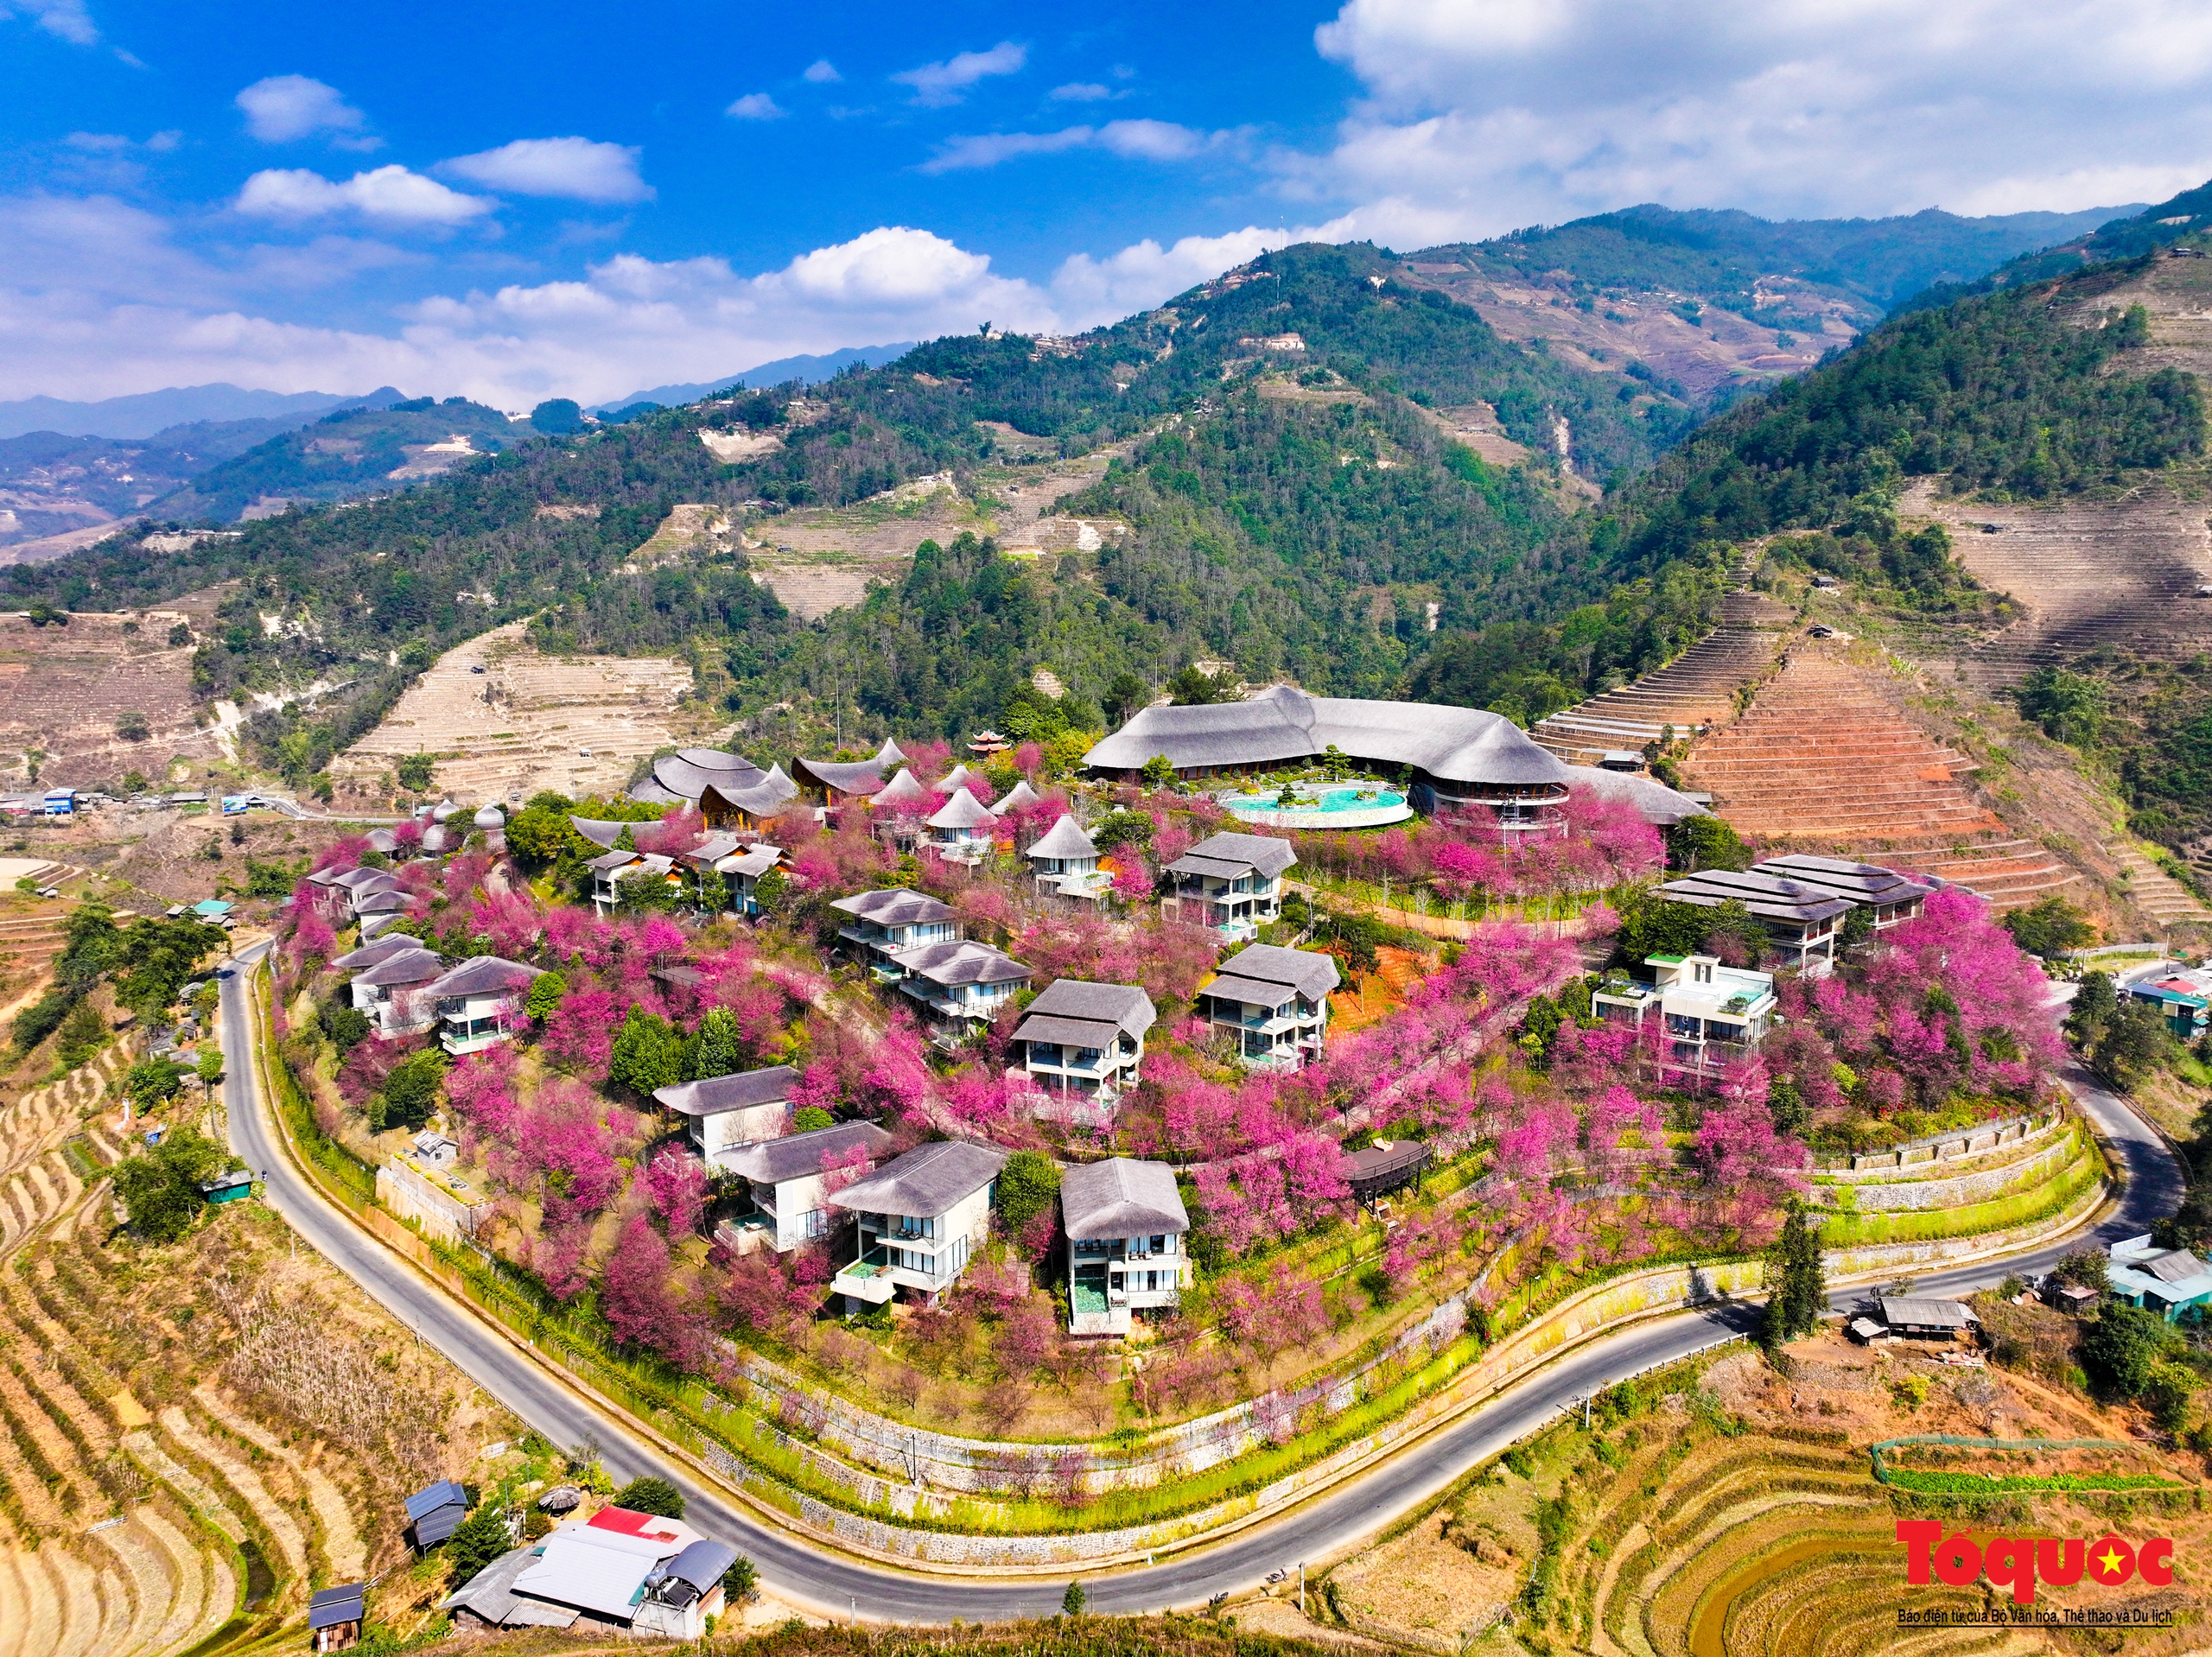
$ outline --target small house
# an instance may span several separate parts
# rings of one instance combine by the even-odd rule
[[[596,911],[602,915],[620,904],[622,882],[632,880],[671,880],[676,860],[666,855],[616,849],[587,860],[585,867],[592,872],[592,898]]]
[[[1160,905],[1165,915],[1189,919],[1211,928],[1230,941],[1249,938],[1280,917],[1284,875],[1298,861],[1288,841],[1264,835],[1222,831],[1196,844],[1165,868]]]
[[[1062,979],[1050,985],[1030,1003],[1013,1036],[1009,1059],[1046,1092],[1093,1096],[1109,1104],[1139,1082],[1146,1036],[1158,1015],[1141,987]]]
[[[2184,1310],[2212,1305],[2212,1269],[2188,1249],[2159,1248],[2146,1233],[2112,1245],[2107,1263],[2111,1293],[2132,1305],[2157,1312],[2171,1322]]]
[[[655,1090],[655,1100],[686,1120],[686,1132],[711,1172],[720,1171],[734,1149],[783,1134],[789,1124],[791,1092],[801,1073],[791,1066],[773,1066],[666,1086]]]
[[[828,1205],[852,1213],[857,1223],[857,1257],[836,1275],[831,1286],[854,1304],[886,1305],[899,1289],[931,1298],[957,1281],[973,1252],[987,1240],[996,1178],[1007,1159],[1006,1152],[962,1141],[937,1141],[920,1146],[878,1169],[874,1174],[828,1196]]]
[[[440,1603],[464,1623],[498,1628],[553,1628],[589,1635],[696,1641],[726,1608],[721,1580],[737,1557],[734,1548],[677,1521],[608,1508],[585,1522],[569,1519],[540,1540],[513,1549],[482,1570]]]
[[[2140,981],[2126,986],[2124,994],[2129,998],[2155,1007],[2174,1037],[2185,1043],[2196,1041],[2208,1028],[2208,1008],[2212,1008],[2212,974],[2198,969],[2163,975],[2154,980]]]
[[[856,1121],[764,1140],[728,1151],[718,1165],[721,1170],[746,1179],[759,1226],[778,1254],[827,1236],[835,1228],[836,1216],[828,1204],[833,1180],[848,1184],[873,1171],[893,1142],[890,1133],[872,1123]],[[740,1238],[748,1227],[748,1216],[739,1216]]]
[[[905,975],[893,959],[898,952],[920,945],[955,939],[958,934],[957,911],[929,895],[902,887],[863,892],[832,901],[829,906],[850,918],[840,925],[837,935],[842,950],[872,972],[880,982],[895,982]]]
[[[200,1184],[204,1202],[212,1206],[228,1203],[250,1198],[252,1193],[253,1176],[250,1171],[241,1168],[225,1171]]]
[[[405,1498],[404,1507],[415,1549],[423,1553],[449,1539],[467,1514],[471,1505],[465,1488],[455,1480],[439,1480]]]
[[[542,969],[494,956],[478,956],[463,962],[427,986],[422,993],[433,1002],[440,1025],[440,1043],[448,1056],[458,1057],[480,1051],[508,1039],[524,1019],[523,1006],[531,983],[543,974]]]
[[[727,778],[704,785],[696,801],[703,821],[709,829],[756,831],[782,815],[800,790],[778,763],[747,784]]]
[[[458,1160],[459,1146],[455,1140],[432,1130],[426,1129],[413,1136],[408,1152],[427,1166],[441,1170],[451,1166]]]
[[[1862,1345],[1872,1345],[1894,1338],[1885,1324],[1863,1314],[1850,1320],[1847,1325],[1847,1332],[1853,1340]]]
[[[1804,853],[1768,858],[1751,866],[1751,873],[1770,875],[1845,901],[1870,913],[1874,930],[1878,932],[1918,917],[1935,888],[1881,867]]]
[[[1852,902],[1811,886],[1770,873],[1714,870],[1697,873],[1663,883],[1656,891],[1662,899],[1713,909],[1732,901],[1743,904],[1764,932],[1770,943],[1808,976],[1822,975],[1833,968],[1834,943],[1840,919],[1854,906]]]
[[[370,1016],[378,1035],[389,1038],[419,1033],[430,1028],[439,1021],[435,1001],[427,993],[429,986],[445,975],[446,966],[439,957],[409,937],[403,947],[353,976],[349,987],[354,1007]]]
[[[316,1590],[311,1596],[308,1616],[311,1650],[318,1654],[349,1650],[359,1642],[365,1617],[365,1584],[357,1582]]]
[[[1651,986],[1616,981],[1603,986],[1592,994],[1592,1012],[1598,1018],[1643,1031],[1649,1020],[1662,1020],[1668,1062],[1684,1070],[1700,1073],[1720,1070],[1748,1056],[1764,1039],[1773,1021],[1777,1004],[1772,975],[1726,967],[1715,956],[1696,955],[1686,956],[1651,955],[1644,962],[1655,975]]]
[[[988,858],[995,846],[999,819],[965,788],[955,788],[944,804],[925,820],[926,841],[945,860],[973,867]]]
[[[1327,954],[1254,943],[1222,963],[1215,976],[1200,986],[1197,1012],[1217,1031],[1232,1036],[1241,1062],[1252,1068],[1294,1070],[1321,1057],[1325,1046],[1329,1011],[1328,996],[1341,981],[1336,961]]]
[[[1039,889],[1064,898],[1094,902],[1112,889],[1112,876],[1099,869],[1100,854],[1094,842],[1071,816],[1062,816],[1025,853],[1032,866],[1033,880]]]
[[[784,855],[782,848],[763,842],[723,858],[715,867],[726,883],[731,912],[749,917],[763,913],[758,893],[760,881],[779,867]]]
[[[1185,1246],[1190,1223],[1171,1167],[1161,1162],[1116,1158],[1070,1169],[1063,1175],[1060,1197],[1067,1241],[1071,1335],[1128,1335],[1133,1313],[1174,1309],[1182,1289],[1194,1281],[1194,1271]]]
[[[976,941],[954,941],[919,945],[897,952],[891,960],[902,974],[898,987],[925,1019],[931,1039],[942,1047],[958,1046],[990,1019],[1032,977],[1032,968],[994,948]]]
[[[1979,1322],[1974,1311],[1962,1303],[1953,1299],[1922,1297],[1884,1297],[1878,1302],[1883,1324],[1891,1334],[1907,1338],[1947,1340],[1964,1336]]]

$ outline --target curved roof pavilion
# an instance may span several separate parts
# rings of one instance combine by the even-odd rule
[[[1459,798],[1565,799],[1568,769],[1503,716],[1484,711],[1437,705],[1314,696],[1293,686],[1275,684],[1242,702],[1202,706],[1147,708],[1086,753],[1085,765],[1109,772],[1135,772],[1156,756],[1164,755],[1179,775],[1196,775],[1262,768],[1319,758],[1331,746],[1354,762],[1409,766],[1443,796]]]

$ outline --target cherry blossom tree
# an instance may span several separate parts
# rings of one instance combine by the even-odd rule
[[[643,1182],[648,1201],[670,1238],[695,1235],[701,1228],[706,1209],[707,1171],[699,1158],[673,1146],[660,1150],[648,1165]]]

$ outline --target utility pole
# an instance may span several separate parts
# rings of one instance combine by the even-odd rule
[[[1299,1565],[1299,1606],[1301,1616],[1307,1615],[1305,1575],[1305,1564],[1302,1560]]]

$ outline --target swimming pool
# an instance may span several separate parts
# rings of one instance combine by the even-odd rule
[[[1345,829],[1380,826],[1403,821],[1413,815],[1403,791],[1378,783],[1304,786],[1294,790],[1298,803],[1287,808],[1277,804],[1281,790],[1230,793],[1217,797],[1224,808],[1241,821],[1268,827]]]

